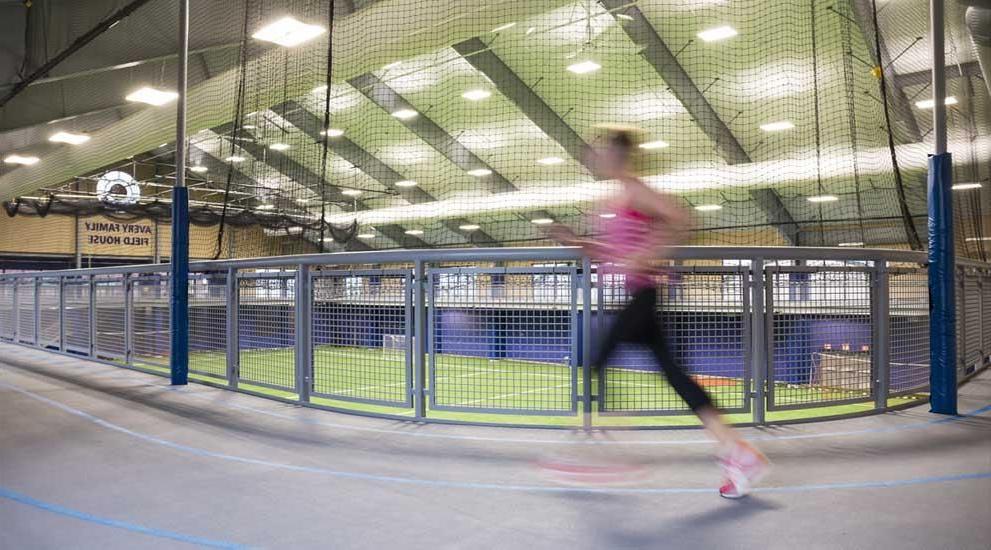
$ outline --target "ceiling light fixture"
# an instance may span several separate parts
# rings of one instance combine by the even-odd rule
[[[698,38],[706,42],[712,42],[727,39],[738,35],[738,32],[733,28],[729,26],[720,26],[697,33]]]
[[[865,242],[845,242],[841,243],[837,243],[839,244],[836,246],[843,247],[860,247],[865,246]]]
[[[638,147],[646,150],[650,150],[664,148],[668,147],[670,143],[660,140],[655,141],[642,143]]]
[[[401,180],[396,182],[395,182],[394,186],[407,188],[416,186],[418,182],[411,180]]]
[[[388,64],[382,67],[382,70],[389,70],[397,67],[401,65],[402,63],[401,61],[397,61]]]
[[[499,26],[491,30],[492,33],[497,33],[502,31],[507,30],[513,27],[518,23],[515,22],[511,22]]]
[[[478,89],[466,91],[462,95],[463,98],[473,101],[480,101],[491,97],[492,93],[487,90]]]
[[[342,129],[332,128],[320,132],[321,134],[331,138],[343,136],[344,132]]]
[[[164,105],[177,99],[179,94],[177,92],[166,90],[161,90],[149,87],[143,87],[127,95],[125,99],[129,101],[144,103],[156,106]]]
[[[234,155],[227,157],[225,159],[226,162],[236,163],[245,161],[246,159],[245,157]]]
[[[246,124],[241,127],[244,129],[251,130],[256,128],[256,125]]]
[[[705,204],[701,205],[696,205],[694,208],[699,211],[716,211],[720,210],[724,207],[719,204]]]
[[[65,143],[75,145],[79,145],[90,140],[90,136],[83,134],[77,134],[61,131],[50,136],[48,140],[52,142]]]
[[[599,214],[600,219],[601,218],[607,219],[611,219],[616,217],[616,213],[603,213]]]
[[[991,237],[969,237],[964,240],[967,242],[976,242],[987,241],[991,241]]]
[[[537,159],[537,163],[548,166],[552,165],[556,165],[565,162],[563,158],[553,156]]]
[[[978,189],[982,187],[982,183],[962,183],[958,184],[953,184],[951,188],[956,191],[967,190]]]
[[[572,64],[567,67],[567,70],[575,74],[588,74],[600,70],[602,65],[590,60],[586,60]]]
[[[920,109],[933,109],[935,105],[935,99],[926,99],[915,102],[916,107]],[[944,105],[954,105],[958,103],[958,100],[953,96],[946,96],[944,101]]]
[[[482,177],[487,176],[492,174],[491,170],[483,168],[473,169],[468,171],[467,174],[477,177]]]
[[[760,129],[766,132],[771,132],[788,130],[794,128],[794,124],[789,121],[778,121],[760,125]]]
[[[550,218],[536,218],[531,220],[531,223],[539,225],[548,225],[554,223],[554,220]]]
[[[274,143],[269,146],[269,148],[275,151],[284,151],[289,149],[290,145],[283,143]]]
[[[403,232],[407,235],[416,236],[422,235],[425,233],[421,230],[415,229],[410,229]]]
[[[324,237],[323,240],[323,242],[334,242],[334,239],[331,237]]]
[[[393,116],[401,120],[408,120],[414,118],[419,114],[415,110],[407,109],[400,109],[391,113]]]
[[[459,226],[459,229],[465,231],[475,231],[479,229],[480,229],[480,225],[474,224],[464,224]]]
[[[326,32],[326,28],[318,25],[307,24],[288,16],[264,26],[251,36],[256,39],[275,43],[285,47],[293,47],[310,40]]]
[[[807,197],[807,202],[817,203],[834,202],[839,200],[838,196],[832,195],[821,195],[819,196],[813,196]]]
[[[188,170],[195,173],[204,173],[208,171],[208,168],[205,166],[199,165],[189,166]]]
[[[634,19],[633,17],[627,14],[623,13],[619,13],[614,15],[617,19],[621,19],[627,21],[633,21]]]
[[[8,155],[4,160],[6,163],[11,164],[25,165],[29,166],[37,163],[40,159],[35,156],[20,155],[16,154]]]
[[[261,204],[256,207],[256,209],[261,210],[272,210],[276,207],[275,206],[271,204]]]
[[[363,234],[358,234],[357,237],[363,239],[371,239],[376,238],[377,235],[370,233],[361,233]]]
[[[360,196],[363,192],[361,190],[353,189],[345,189],[340,192],[344,195],[354,197]]]

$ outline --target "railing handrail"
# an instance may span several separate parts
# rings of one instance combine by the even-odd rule
[[[401,249],[277,256],[237,259],[190,261],[190,271],[219,271],[228,269],[278,267],[290,265],[384,264],[413,262],[502,261],[548,260],[553,261],[580,261],[584,255],[579,247],[514,247],[422,249]],[[891,249],[769,246],[679,246],[670,248],[670,258],[677,260],[704,260],[761,258],[767,260],[886,261],[927,264],[926,252]],[[148,273],[168,271],[168,263],[156,264],[139,264],[120,266],[4,274],[0,277],[63,277],[129,273]],[[958,258],[958,264],[982,268],[991,268],[991,264]]]

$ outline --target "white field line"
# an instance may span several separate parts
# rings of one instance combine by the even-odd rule
[[[467,401],[454,404],[453,406],[462,406],[474,404],[481,402],[492,401],[496,401],[502,399],[536,393],[551,391],[564,387],[571,386],[567,383],[548,387],[543,387],[520,392],[516,392],[482,398]]]

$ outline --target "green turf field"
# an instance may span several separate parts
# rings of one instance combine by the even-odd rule
[[[567,365],[452,355],[437,355],[435,359],[433,387],[437,407],[430,406],[429,416],[447,420],[517,424],[578,425],[581,417],[567,415],[572,409],[572,375]],[[314,349],[314,372],[313,403],[358,411],[412,416],[412,411],[407,405],[406,384],[407,359],[403,351],[375,348],[319,346]],[[662,411],[687,412],[687,408],[662,376],[654,372],[609,369],[607,373],[606,410],[619,412]],[[241,350],[239,386],[245,390],[295,400],[294,351],[290,348]],[[806,386],[778,385],[774,387],[776,404],[807,404],[868,397],[861,392],[846,392]],[[698,425],[693,415],[600,415],[596,413],[595,424],[603,426],[667,426]],[[871,410],[873,402],[860,403],[767,413],[768,421],[776,421],[856,413]],[[721,409],[741,408],[743,393],[740,380],[721,378],[701,378],[702,382]],[[194,379],[205,374],[215,382],[226,376],[226,358],[223,352],[197,352],[190,355],[190,366]],[[752,422],[751,414],[729,414],[729,420],[740,423]],[[543,411],[548,414],[518,414],[522,410]],[[890,400],[891,405],[905,403],[905,397]],[[580,376],[573,391],[582,392]],[[598,378],[593,380],[593,393],[598,393]]]

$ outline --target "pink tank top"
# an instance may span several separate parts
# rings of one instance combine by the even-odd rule
[[[647,246],[650,235],[653,230],[653,217],[632,208],[625,207],[616,210],[615,217],[607,219],[604,226],[605,259],[619,264],[625,264],[630,258],[639,253]],[[628,292],[632,293],[654,286],[651,270],[644,270],[625,265],[618,266],[614,270],[625,275],[625,285]]]

